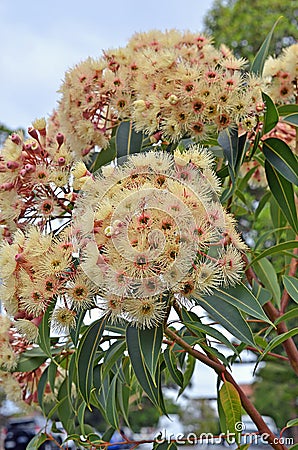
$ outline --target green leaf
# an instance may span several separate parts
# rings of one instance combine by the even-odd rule
[[[298,303],[298,282],[297,278],[290,276],[283,276],[283,283],[286,290],[294,302]]]
[[[142,147],[143,138],[143,134],[136,132],[133,128],[133,123],[130,121],[122,121],[118,127],[116,133],[116,144],[117,158],[127,156],[133,153],[140,152]]]
[[[196,302],[206,310],[214,320],[218,321],[222,326],[234,336],[242,342],[244,342],[249,345],[255,346],[251,329],[240,313],[238,309],[232,305],[226,302],[222,302],[220,298],[215,295],[206,298],[200,297],[194,298]]]
[[[262,93],[262,97],[265,104],[266,108],[264,116],[263,130],[262,131],[263,135],[267,133],[274,128],[277,123],[279,119],[279,115],[276,108],[275,104],[269,96],[263,92]]]
[[[259,215],[262,211],[268,202],[271,196],[271,192],[269,191],[265,193],[259,202],[259,203],[255,211],[255,218],[257,219]]]
[[[298,233],[297,214],[294,197],[294,193],[292,184],[287,180],[266,160],[265,163],[265,169],[268,182],[270,188],[272,193],[283,212],[295,232]]]
[[[258,359],[258,363],[259,362],[265,357],[267,353],[271,351],[286,340],[298,334],[298,327],[296,327],[289,331],[281,334],[272,339],[262,353]]]
[[[278,323],[286,321],[297,317],[298,315],[298,308],[293,308],[282,315],[278,317],[279,318],[275,320],[274,324],[277,325]]]
[[[240,283],[234,287],[224,288],[219,288],[215,289],[212,295],[204,297],[208,303],[211,297],[215,301],[223,303],[228,303],[251,316],[265,321],[266,322],[271,323],[269,319],[264,312],[258,300],[248,288],[244,284]]]
[[[176,450],[177,448],[177,446],[175,442],[168,441],[166,438],[163,442],[159,442],[158,444],[156,441],[153,445],[153,450]]]
[[[296,113],[298,113],[298,105],[296,104],[288,104],[286,105],[281,105],[277,107],[279,115],[281,116],[285,116],[289,114]]]
[[[241,420],[241,402],[239,394],[234,385],[229,382],[225,381],[219,392],[220,400],[225,416],[226,426],[230,433],[235,433],[235,438],[237,443],[240,443],[240,438],[241,432],[239,433],[237,429],[237,425]]]
[[[259,278],[262,282],[265,287],[271,292],[276,305],[280,307],[280,296],[281,298],[280,288],[277,277],[276,272],[273,266],[268,259],[263,258],[255,262],[253,266],[255,271]]]
[[[163,330],[162,326],[156,326],[156,327],[144,329],[138,329],[138,333],[139,337],[138,337],[140,344],[140,349],[146,365],[153,379],[154,379],[161,347],[163,335]]]
[[[51,348],[50,343],[50,315],[54,305],[50,305],[52,306],[48,307],[44,314],[41,324],[39,325],[39,329],[38,344],[45,354],[52,358]]]
[[[108,164],[115,159],[117,155],[116,148],[116,139],[114,135],[110,140],[109,145],[106,149],[101,149],[97,156],[95,161],[94,162],[91,167],[91,171],[94,173],[103,166]]]
[[[81,433],[84,434],[85,434],[85,427],[84,418],[86,407],[86,403],[84,402],[82,402],[79,406],[77,415],[80,428]]]
[[[46,434],[44,433],[40,433],[42,434],[38,434],[32,438],[30,442],[27,444],[26,449],[27,450],[35,450],[39,448],[44,442],[48,440],[48,438]]]
[[[298,127],[298,115],[297,113],[293,113],[283,117],[283,121],[293,126]]]
[[[109,423],[113,428],[117,429],[119,426],[119,416],[116,405],[116,388],[117,376],[115,375],[110,383],[107,396],[106,407],[106,417]]]
[[[37,389],[38,397],[38,402],[42,410],[43,410],[44,393],[45,391],[46,385],[48,381],[48,373],[49,365],[43,372],[38,383]]]
[[[28,350],[28,351],[23,352],[19,357],[16,368],[14,370],[17,372],[29,372],[34,370],[41,366],[46,360],[48,358],[44,355],[45,356],[34,356],[34,352],[32,350]]]
[[[244,147],[245,139],[242,137],[238,138],[238,131],[237,127],[233,127],[220,132],[218,138],[218,142],[223,149],[224,155],[228,162],[229,170],[232,181],[234,182],[237,171]]]
[[[119,380],[117,380],[117,398],[120,410],[124,420],[126,424],[130,429],[131,427],[128,418],[129,407],[130,391],[131,393],[130,387],[123,383]]]
[[[293,419],[287,422],[286,427],[289,427],[298,426],[298,418],[294,418],[296,419]]]
[[[271,292],[264,288],[258,283],[253,279],[252,282],[252,291],[254,295],[262,306],[266,303],[271,300],[272,296]]]
[[[172,348],[167,347],[165,351],[164,352],[164,357],[166,365],[167,368],[173,380],[178,386],[183,387],[184,383],[183,376],[182,372],[178,369],[177,364],[178,363],[177,358]]]
[[[182,388],[179,391],[179,395],[178,393],[179,397],[189,385],[189,383],[193,375],[195,369],[196,361],[196,360],[192,355],[188,354],[187,357],[186,362],[186,366],[183,375],[184,379],[184,383]]]
[[[111,369],[117,360],[123,356],[126,346],[126,342],[123,340],[118,340],[112,344],[105,353],[104,360],[104,362],[102,372],[102,379],[104,379]]]
[[[219,421],[220,427],[220,431],[225,434],[226,434],[227,430],[226,418],[225,415],[220,398],[219,391],[218,389],[217,394],[217,406]]]
[[[263,152],[266,158],[273,167],[285,178],[291,183],[298,185],[298,164],[296,156],[292,152],[289,146],[283,141],[279,139],[275,138],[269,138],[263,141]]]
[[[58,416],[68,434],[74,433],[75,427],[74,414],[72,402],[72,398],[71,398],[68,393],[67,382],[66,378],[62,383],[59,389],[57,397],[58,399],[57,406]]]
[[[216,339],[220,342],[224,344],[234,352],[238,354],[237,350],[229,340],[220,332],[217,329],[207,325],[203,324],[200,322],[186,322],[185,320],[184,325],[192,331],[196,333],[197,332],[202,332]]]
[[[137,328],[132,326],[128,326],[126,332],[126,337],[127,347],[133,369],[137,379],[141,386],[148,396],[152,403],[160,409],[164,411],[164,407],[160,389],[160,381],[157,373],[154,380],[146,364],[141,348],[140,335]]]
[[[251,72],[257,75],[262,75],[263,70],[265,62],[267,58],[272,37],[276,26],[281,17],[275,22],[275,23],[262,44],[254,59],[250,70]]]
[[[257,261],[268,256],[273,256],[271,255],[277,254],[281,252],[285,252],[286,250],[298,248],[298,241],[294,240],[290,240],[292,241],[283,242],[274,246],[271,247],[265,250],[253,259],[249,265],[253,265]]]
[[[93,366],[96,354],[98,347],[106,322],[106,317],[94,321],[87,329],[84,333],[79,344],[76,356],[76,367],[78,383],[78,389],[86,403],[89,407],[90,397],[90,392],[93,386]]]

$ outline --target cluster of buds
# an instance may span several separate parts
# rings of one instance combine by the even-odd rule
[[[21,133],[14,133],[7,139],[1,152],[0,161],[0,216],[4,237],[10,239],[10,234],[18,228],[24,228],[29,224],[37,225],[43,230],[52,225],[53,219],[60,219],[59,223],[70,220],[72,205],[72,189],[70,183],[70,176],[73,163],[73,157],[65,143],[65,139],[63,133],[57,133],[55,137],[47,136],[46,123],[43,118],[34,122],[33,126],[28,129],[29,139],[24,139]]]

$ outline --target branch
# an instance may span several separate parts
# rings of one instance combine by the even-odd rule
[[[201,352],[195,349],[190,345],[188,344],[179,336],[172,330],[168,328],[165,329],[165,334],[173,340],[179,345],[183,348],[191,355],[201,362],[213,369],[217,374],[223,377],[235,387],[240,397],[242,404],[244,408],[248,414],[252,419],[256,425],[260,433],[268,435],[268,442],[274,449],[279,450],[285,450],[286,448],[283,444],[279,443],[275,443],[276,437],[271,431],[266,424],[259,413],[229,372],[228,372],[226,367],[215,357],[210,358]]]

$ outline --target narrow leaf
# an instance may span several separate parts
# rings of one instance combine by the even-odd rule
[[[115,159],[117,155],[116,148],[116,139],[114,135],[110,140],[109,145],[106,149],[101,149],[96,158],[96,159],[91,167],[92,172],[94,173],[103,166],[106,165]]]
[[[280,288],[277,277],[276,272],[273,266],[269,260],[265,258],[263,258],[256,262],[255,262],[253,266],[255,271],[259,278],[262,282],[265,287],[271,292],[276,305],[280,307],[280,296],[281,298]]]
[[[287,180],[266,160],[265,163],[265,169],[268,182],[270,188],[272,193],[283,212],[295,232],[298,233],[297,214],[294,197],[293,187],[291,183]]]
[[[83,335],[79,344],[76,357],[76,367],[78,383],[78,387],[81,394],[87,405],[89,405],[91,388],[93,387],[93,367],[94,361],[98,347],[102,334],[104,330],[106,320],[105,318],[101,318],[91,324],[87,329]]]
[[[296,419],[293,419],[287,422],[286,426],[289,427],[298,426],[298,418],[294,418]]]
[[[138,337],[140,345],[140,349],[145,361],[145,363],[153,379],[154,379],[162,342],[163,335],[163,331],[162,326],[158,326],[148,329],[138,329]]]
[[[248,289],[244,284],[240,283],[234,287],[224,288],[219,288],[214,290],[213,294],[208,296],[204,296],[207,302],[209,302],[210,298],[218,302],[226,302],[232,305],[251,316],[265,321],[266,322],[271,323],[266,315],[257,299],[249,289]]]
[[[285,178],[291,183],[298,185],[298,164],[296,156],[292,152],[289,146],[283,141],[279,139],[275,138],[269,138],[263,141],[263,152],[266,158],[275,169]]]
[[[298,127],[298,115],[297,113],[293,113],[283,117],[283,121],[293,126]]]
[[[35,450],[39,448],[42,444],[48,440],[48,438],[46,434],[44,433],[40,433],[42,434],[38,434],[32,438],[30,442],[27,444],[26,449],[27,450]]]
[[[151,401],[162,410],[162,405],[159,400],[160,394],[159,389],[156,382],[156,379],[153,380],[145,362],[144,357],[141,351],[140,344],[138,329],[132,326],[128,326],[126,332],[126,337],[127,347],[133,369],[136,376],[141,386],[148,396]]]
[[[264,120],[262,133],[265,134],[267,133],[274,128],[277,123],[279,119],[279,115],[276,108],[275,104],[269,96],[263,92],[262,93],[262,97],[265,104],[266,108],[264,116]]]
[[[186,367],[183,374],[184,379],[184,383],[182,388],[179,391],[179,397],[189,385],[189,383],[193,375],[195,369],[196,361],[196,360],[192,355],[188,354],[187,356],[186,363]]]
[[[256,298],[257,298],[259,302],[262,306],[266,303],[271,300],[272,296],[271,292],[268,290],[264,288],[254,280],[252,280],[252,291]]]
[[[288,339],[298,334],[298,327],[297,327],[285,333],[283,333],[277,336],[271,340],[260,356],[258,360],[259,363],[264,357],[265,357],[267,353],[271,351],[279,345],[281,344]]]
[[[185,326],[195,333],[198,332],[202,332],[216,339],[220,342],[224,344],[234,352],[237,353],[237,350],[227,338],[220,332],[216,329],[210,326],[203,324],[200,322],[197,323],[193,322],[184,322]]]
[[[255,346],[251,329],[240,313],[238,309],[232,305],[226,302],[222,302],[218,297],[214,296],[209,296],[208,299],[201,297],[194,298],[199,305],[203,307],[206,311],[228,331],[235,337],[241,341],[249,345]]]
[[[285,105],[281,105],[277,107],[278,111],[280,116],[286,116],[293,113],[298,113],[298,104],[287,104]]]
[[[107,397],[106,406],[106,416],[110,425],[114,428],[117,429],[119,425],[119,415],[117,411],[116,404],[116,388],[117,376],[115,375],[112,380],[109,386]]]
[[[298,241],[294,240],[284,242],[271,247],[265,250],[257,256],[251,261],[250,266],[254,264],[257,261],[268,256],[273,256],[271,255],[277,254],[281,252],[285,252],[286,250],[298,248]]]
[[[175,354],[171,348],[167,348],[164,352],[164,357],[167,368],[173,380],[178,386],[183,387],[184,383],[183,376],[182,372],[177,368],[177,359]]]
[[[284,276],[283,279],[284,286],[286,290],[294,302],[298,303],[298,279],[294,277],[290,276]]]
[[[229,382],[225,381],[219,392],[220,399],[221,403],[225,416],[227,430],[231,433],[235,433],[235,439],[238,444],[240,440],[240,436],[237,430],[237,425],[241,420],[241,402],[239,394],[234,385]]]
[[[116,132],[116,144],[117,158],[124,157],[129,155],[133,153],[140,152],[142,147],[143,138],[143,134],[137,132],[133,129],[133,125],[131,121],[124,121],[120,123]]]
[[[282,315],[278,317],[279,318],[275,320],[274,324],[276,325],[281,322],[288,321],[286,320],[292,319],[298,317],[298,308],[293,308]]]
[[[262,75],[263,70],[265,62],[267,58],[272,37],[276,26],[281,17],[275,22],[275,23],[262,44],[254,59],[250,70],[251,72],[257,75]]]

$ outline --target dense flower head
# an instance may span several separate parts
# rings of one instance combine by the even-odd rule
[[[8,237],[18,227],[24,228],[28,223],[38,225],[42,229],[46,229],[54,219],[69,220],[72,208],[70,179],[74,156],[66,144],[64,135],[60,132],[53,134],[47,132],[45,119],[39,119],[34,122],[34,126],[28,129],[29,138],[24,138],[22,133],[14,133],[6,140],[0,154],[0,214],[4,237]]]
[[[261,113],[260,80],[243,75],[244,60],[235,58],[228,49],[223,46],[219,49],[215,48],[210,38],[200,34],[171,30],[165,32],[155,31],[135,34],[125,47],[104,52],[102,57],[95,59],[89,58],[67,72],[61,90],[62,95],[59,108],[59,120],[73,150],[82,155],[87,154],[94,145],[104,148],[108,146],[114,126],[124,119],[132,119],[136,129],[152,135],[159,133],[161,138],[174,141],[184,136],[192,136],[202,141],[211,131],[224,129],[233,124]]]
[[[273,100],[278,104],[295,103],[298,93],[297,89],[298,77],[298,44],[294,44],[282,50],[284,51],[277,57],[270,56],[265,62],[263,75],[268,78],[268,85],[266,90]]]
[[[46,235],[41,233],[37,227],[30,227],[25,234],[19,230],[13,234],[11,243],[4,241],[0,249],[0,259],[2,284],[1,289],[1,297],[4,306],[10,317],[14,318],[13,324],[20,334],[26,336],[27,340],[34,342],[38,337],[38,328],[46,310],[51,307],[53,311],[51,317],[51,324],[54,330],[61,332],[75,326],[75,318],[78,311],[91,308],[94,303],[93,298],[95,294],[94,286],[77,264],[74,255],[75,251],[69,229],[65,229],[58,237],[51,234]],[[63,315],[61,311],[63,308],[67,312]]]
[[[174,157],[166,153],[150,152],[130,156],[125,164],[104,171],[94,179],[89,178],[83,187],[83,192],[76,206],[73,234],[78,243],[82,268],[91,281],[97,285],[98,294],[97,305],[113,320],[124,318],[141,327],[151,327],[163,319],[166,309],[166,299],[175,296],[179,302],[191,301],[192,296],[210,293],[214,287],[232,285],[240,280],[242,269],[241,252],[245,247],[235,229],[233,221],[220,204],[214,186],[218,191],[218,183],[210,165],[212,158],[206,149],[193,145],[188,151],[176,152]]]

